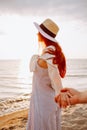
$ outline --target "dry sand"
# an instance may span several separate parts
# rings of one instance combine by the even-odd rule
[[[26,126],[28,115],[28,111],[29,105],[30,95],[25,95],[20,97],[19,96],[16,100],[16,98],[12,99],[6,99],[1,101],[0,104],[0,130],[26,130]],[[78,105],[72,106],[64,110],[62,110],[62,130],[87,130],[87,104],[83,104],[85,105]]]

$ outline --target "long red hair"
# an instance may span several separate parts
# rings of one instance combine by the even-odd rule
[[[47,46],[51,46],[51,45],[55,47],[55,50],[51,49],[47,49],[49,50],[44,53],[49,53],[53,55],[55,55],[55,57],[53,59],[53,64],[57,64],[61,78],[62,77],[63,79],[66,73],[66,60],[61,48],[59,44],[57,43],[59,42],[54,42],[44,37],[39,33],[38,32],[38,36],[43,42],[44,40],[44,44]]]

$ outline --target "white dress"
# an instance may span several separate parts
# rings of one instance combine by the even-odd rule
[[[57,69],[56,65],[52,64],[52,59],[48,60],[46,60],[52,57],[54,57],[50,54],[46,53],[41,56],[35,55],[31,58],[30,67],[30,71],[33,71],[32,89],[32,94],[30,103],[30,107],[29,112],[27,126],[27,130],[61,130],[61,110],[55,102],[54,99],[55,95],[59,93],[59,92],[62,87],[61,79],[59,73],[58,69]],[[41,58],[47,61],[48,68],[43,68],[39,66],[37,62],[38,58]],[[52,46],[49,47],[53,48]],[[48,49],[47,47],[46,49]]]

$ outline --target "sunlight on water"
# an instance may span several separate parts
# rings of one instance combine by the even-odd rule
[[[17,95],[27,94],[31,93],[32,89],[32,73],[30,73],[29,66],[29,59],[24,59],[22,60],[0,60],[0,98],[10,97],[19,96]],[[72,87],[80,90],[85,89],[87,89],[87,60],[69,60],[67,63],[67,72],[65,78],[63,80],[63,86],[66,87]]]
[[[25,59],[23,60],[22,60],[20,64],[19,73],[18,77],[24,77],[28,78],[29,76],[29,61]]]
[[[21,59],[19,70],[18,79],[21,84],[21,88],[23,88],[23,92],[27,92],[27,90],[30,94],[31,90],[32,78],[32,73],[30,73],[29,66],[29,60],[25,59],[23,59],[22,61]]]

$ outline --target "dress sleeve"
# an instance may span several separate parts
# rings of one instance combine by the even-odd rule
[[[54,55],[47,53],[44,54],[40,57],[45,60],[47,62],[48,68],[48,73],[51,81],[52,87],[55,91],[55,95],[59,95],[58,94],[62,88],[62,84],[61,79],[57,65],[53,64],[53,59]],[[50,47],[51,47],[51,46],[50,45]]]
[[[47,62],[48,66],[48,70],[49,76],[51,80],[52,87],[55,91],[55,95],[59,95],[58,94],[62,88],[62,84],[61,79],[58,68],[57,67],[57,66],[52,65],[48,63]]]
[[[31,57],[30,64],[29,69],[30,67],[30,72],[34,72],[36,68],[37,61],[39,57],[39,55],[34,55]]]

